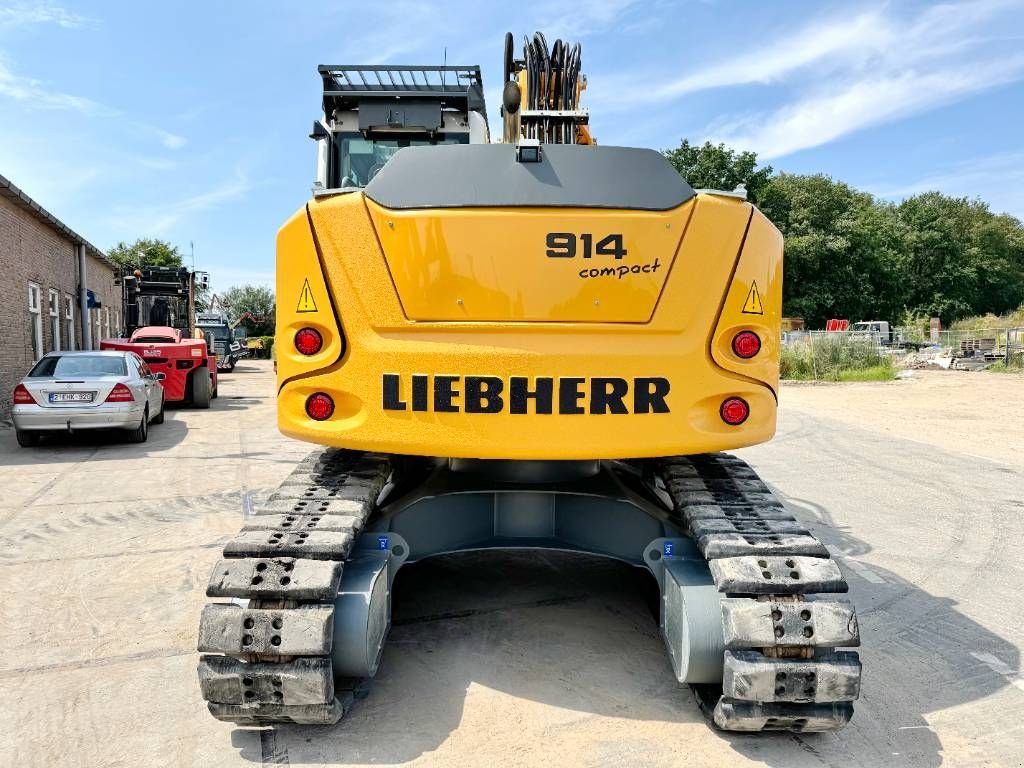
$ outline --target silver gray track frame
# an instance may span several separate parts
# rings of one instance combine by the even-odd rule
[[[814,594],[846,591],[846,583],[825,548],[789,514],[744,462],[721,454],[637,462],[425,462],[326,449],[305,460],[227,546],[212,575],[207,594],[242,604],[210,603],[200,622],[199,649],[205,653],[199,664],[200,684],[213,716],[248,726],[284,722],[330,724],[342,717],[362,681],[375,676],[391,621],[391,591],[396,572],[406,563],[455,552],[492,549],[552,549],[602,555],[650,570],[660,588],[659,624],[678,682],[692,684],[718,727],[728,730],[829,730],[847,723],[859,692],[860,666],[856,653],[834,649],[859,645],[856,617],[849,603]]]

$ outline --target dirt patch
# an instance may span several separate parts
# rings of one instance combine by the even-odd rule
[[[911,377],[890,382],[835,384],[784,383],[781,390],[781,408],[822,415],[875,431],[935,446],[942,449],[1024,467],[1024,376],[983,372],[933,371],[914,371]]]

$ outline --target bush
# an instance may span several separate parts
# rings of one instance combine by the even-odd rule
[[[1024,355],[1012,355],[1008,365],[1005,360],[997,361],[985,370],[998,373],[1024,373]]]
[[[273,357],[274,336],[261,336],[259,338],[261,345],[261,357],[267,359],[272,359]]]
[[[905,309],[902,313],[895,326],[901,331],[905,341],[922,343],[927,342],[930,337],[930,319],[927,314],[919,313],[915,313]]]
[[[1024,327],[1024,304],[1016,310],[1000,316],[990,314],[970,317],[954,322],[949,329],[955,331],[964,331],[997,330]]]
[[[870,340],[854,339],[847,336],[827,336],[822,338],[809,337],[783,347],[780,358],[780,374],[783,379],[831,381],[865,381],[888,380],[895,378],[896,370],[891,357]]]

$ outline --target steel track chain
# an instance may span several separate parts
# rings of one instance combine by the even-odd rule
[[[823,545],[790,515],[747,464],[726,454],[659,459],[661,477],[683,526],[695,537],[723,597],[724,670],[722,687],[710,702],[715,725],[729,731],[815,731],[839,729],[849,721],[860,684],[860,662],[855,652],[834,650],[860,645],[854,608],[846,601],[814,598],[816,593],[846,592],[848,586]],[[205,654],[199,662],[200,686],[212,714],[220,720],[254,726],[278,723],[333,724],[344,715],[361,680],[338,681],[332,675],[333,608],[346,560],[392,470],[387,457],[330,449],[308,456],[244,525],[239,535],[225,546],[224,557],[213,570],[206,596],[250,601],[246,607],[236,603],[208,603],[200,621],[198,649]]]
[[[849,722],[860,689],[861,665],[856,652],[835,649],[859,646],[859,631],[854,607],[847,601],[824,596],[849,590],[838,567],[823,544],[781,504],[750,466],[740,459],[723,453],[658,459],[658,475],[672,499],[681,525],[688,530],[707,561],[715,584],[722,593],[724,652],[722,689],[701,687],[699,700],[710,709],[716,727],[732,731],[823,731],[839,729]]]
[[[223,558],[214,567],[206,593],[210,598],[233,598],[236,602],[207,604],[201,616],[198,637],[200,656],[198,672],[202,694],[213,717],[240,725],[259,726],[276,723],[335,724],[353,701],[359,680],[335,680],[332,670],[334,607],[346,560],[392,471],[388,457],[327,448],[308,456],[242,527],[241,532],[223,548]]]

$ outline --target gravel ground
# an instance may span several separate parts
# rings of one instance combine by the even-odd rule
[[[0,610],[0,701],[0,766],[486,765],[805,766],[1021,766],[1024,762],[1024,680],[1020,673],[1024,607],[1023,379],[1006,375],[919,372],[911,379],[891,383],[783,387],[780,431],[774,442],[741,452],[839,558],[861,618],[865,687],[852,725],[836,735],[725,736],[709,728],[688,690],[676,684],[651,615],[652,585],[644,573],[616,563],[569,555],[462,555],[404,568],[395,587],[395,624],[379,676],[351,714],[335,728],[238,729],[210,718],[197,692],[194,637],[207,577],[220,547],[239,527],[243,510],[278,484],[310,447],[284,439],[275,431],[272,377],[266,363],[245,363],[223,380],[221,397],[210,411],[175,410],[142,447],[86,437],[34,450],[18,449],[12,431],[0,429],[0,575],[7,595]]]

